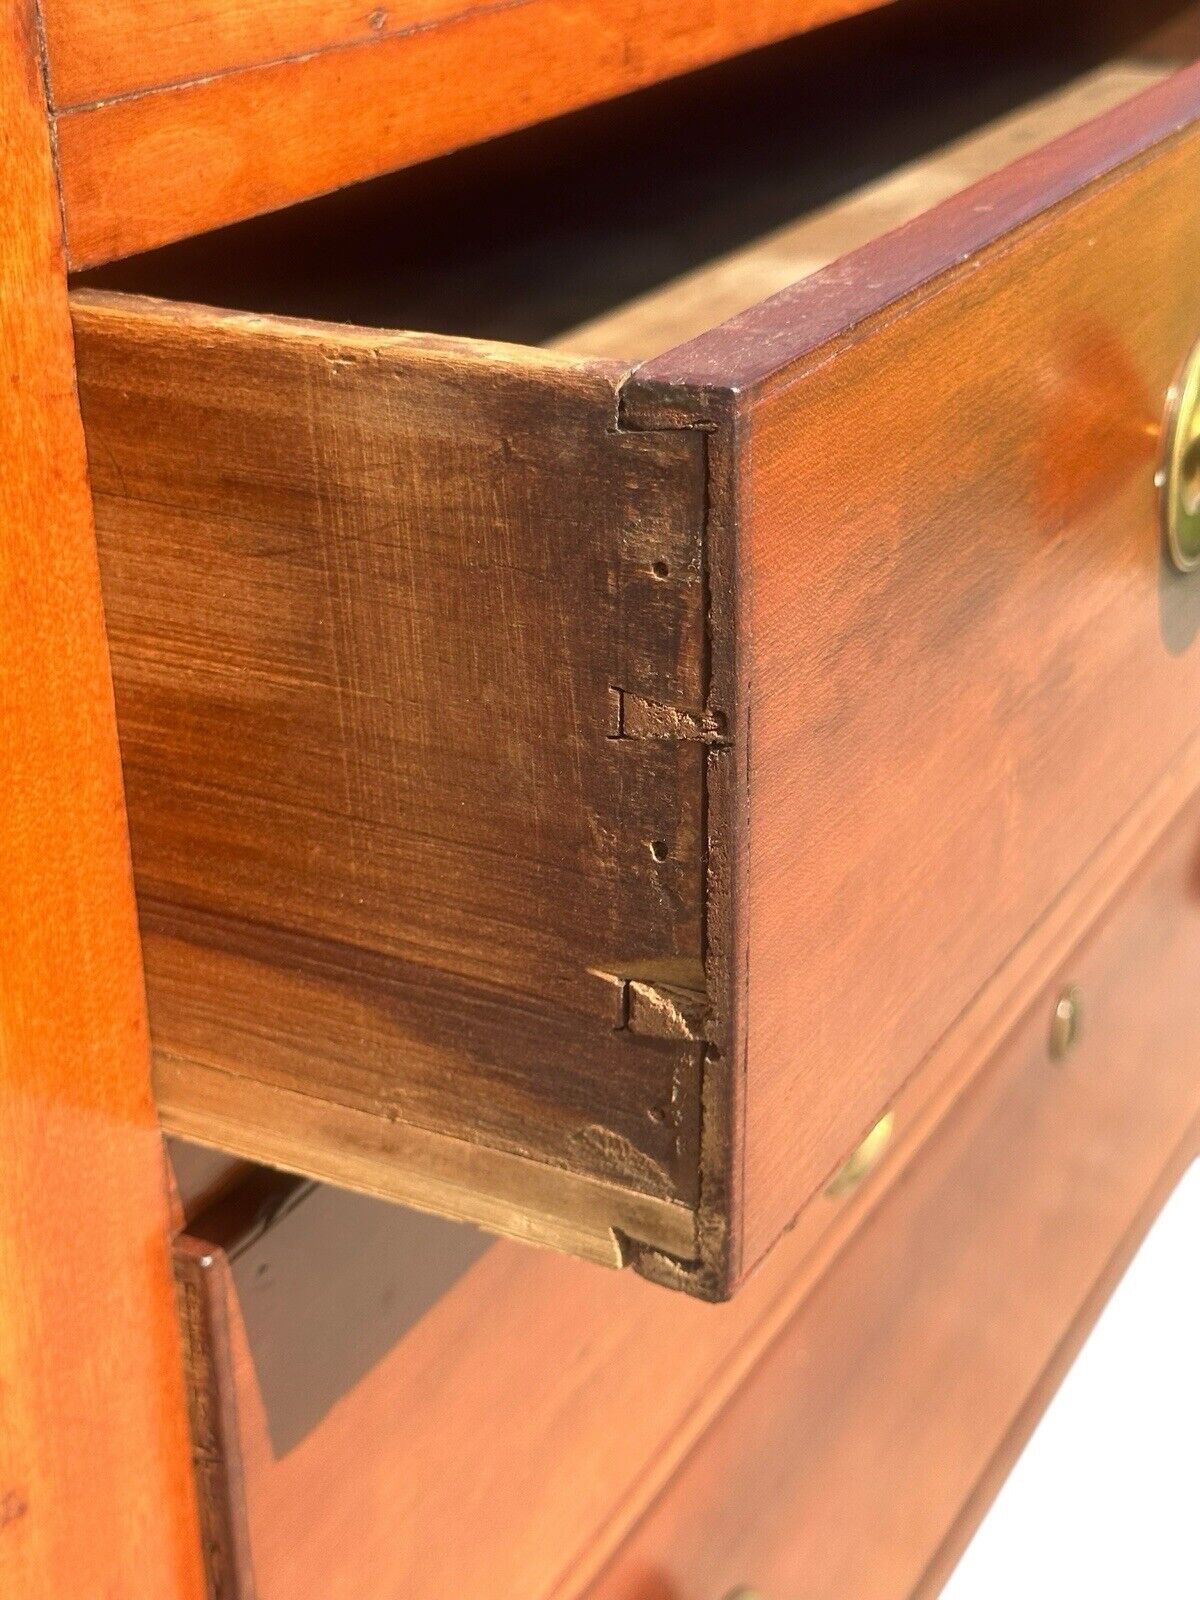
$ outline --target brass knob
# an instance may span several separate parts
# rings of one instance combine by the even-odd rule
[[[1168,550],[1174,564],[1181,572],[1188,572],[1200,565],[1200,345],[1198,341],[1168,395],[1164,454],[1157,479],[1160,495],[1161,513]]]
[[[889,1111],[880,1118],[827,1182],[825,1192],[830,1198],[840,1198],[857,1190],[877,1166],[891,1143],[895,1122],[894,1113]]]
[[[1050,1038],[1050,1053],[1053,1060],[1063,1060],[1071,1052],[1078,1041],[1082,1025],[1082,1004],[1079,990],[1073,986],[1063,990],[1057,1000],[1051,1021]]]

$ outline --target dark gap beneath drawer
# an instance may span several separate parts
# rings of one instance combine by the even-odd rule
[[[225,1252],[275,1458],[287,1455],[453,1286],[495,1241],[474,1226],[263,1168],[252,1168],[233,1189],[193,1220],[188,1232]]]

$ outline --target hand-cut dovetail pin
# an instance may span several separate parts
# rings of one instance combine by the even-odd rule
[[[832,1198],[839,1198],[854,1192],[876,1168],[891,1142],[895,1121],[894,1112],[888,1111],[876,1122],[850,1155],[837,1170],[826,1185],[825,1194]]]

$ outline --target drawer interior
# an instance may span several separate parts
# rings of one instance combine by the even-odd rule
[[[1200,54],[1200,10],[1175,0],[1156,0],[1135,10],[1092,1],[1031,27],[1024,5],[964,8],[926,0],[835,26],[685,79],[318,200],[80,275],[82,283],[233,309],[559,348],[580,356],[645,361],[753,305],[1137,94]]]

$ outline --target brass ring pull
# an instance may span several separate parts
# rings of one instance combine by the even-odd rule
[[[1192,351],[1178,379],[1168,394],[1164,455],[1158,476],[1163,522],[1168,551],[1175,566],[1182,572],[1189,572],[1200,565],[1200,345],[1199,341]]]

